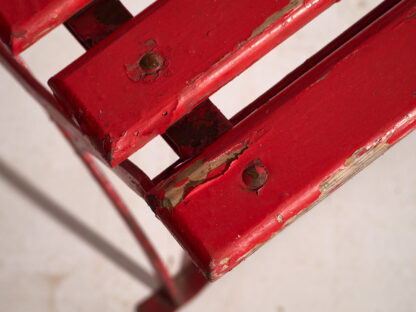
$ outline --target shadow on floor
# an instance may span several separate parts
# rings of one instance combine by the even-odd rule
[[[0,157],[0,177],[18,191],[25,197],[33,202],[34,206],[75,235],[84,242],[120,268],[150,288],[155,289],[158,285],[155,277],[151,275],[129,257],[81,221],[72,215],[64,208],[38,189],[30,182],[15,171],[6,163]]]

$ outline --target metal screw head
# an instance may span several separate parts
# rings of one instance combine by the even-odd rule
[[[244,170],[242,174],[242,178],[244,183],[250,190],[257,191],[262,187],[263,187],[266,182],[267,178],[267,171],[265,167],[259,162],[255,162],[249,166]]]
[[[159,71],[163,64],[163,59],[161,56],[154,52],[149,52],[145,54],[144,54],[141,59],[140,58],[139,64],[143,71],[147,72],[148,73],[153,73]]]

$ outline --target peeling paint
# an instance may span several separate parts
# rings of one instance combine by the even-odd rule
[[[260,34],[271,25],[282,17],[289,12],[299,7],[303,4],[304,0],[290,0],[288,4],[283,8],[270,16],[258,27],[254,30],[248,40],[250,40],[254,38]]]
[[[327,78],[330,72],[325,73],[322,77],[321,77],[315,81],[315,82],[310,85],[310,87],[311,87]]]
[[[388,131],[381,137],[376,140],[371,144],[361,148],[356,151],[348,158],[345,161],[344,167],[338,170],[328,178],[324,182],[320,184],[319,190],[321,194],[318,201],[324,198],[333,190],[341,185],[384,153],[390,147],[389,140],[396,131],[406,126],[408,123],[413,121],[414,115],[412,114],[408,114],[398,121],[392,129]]]
[[[300,217],[306,213],[314,207],[321,201],[318,199],[310,205],[304,209],[299,211],[298,213],[294,215],[285,222],[284,223],[282,227],[278,232],[273,235],[275,235],[285,228],[290,225]]]
[[[253,39],[259,35],[270,26],[275,22],[288,13],[304,4],[304,0],[290,0],[288,4],[283,8],[270,16],[259,26],[255,29],[254,29],[252,33],[248,39],[241,42],[238,45],[239,48],[245,45],[249,41]],[[216,68],[239,50],[237,49],[226,54],[218,61],[212,65],[212,69]],[[196,84],[197,81],[201,79],[206,73],[202,73],[191,79],[186,83],[185,90],[190,87]],[[181,93],[186,93],[185,91]]]
[[[329,72],[328,72],[321,77],[321,78],[316,81],[317,82],[319,82],[325,79],[329,74]]]
[[[229,263],[232,259],[228,257],[227,257],[223,259],[217,264],[215,260],[212,260],[209,265],[210,271],[206,272],[205,273],[209,280],[216,280],[226,273],[230,268]],[[234,267],[236,263],[237,264],[244,260],[251,255],[266,243],[264,242],[257,244],[247,252],[236,260],[235,264],[231,264],[231,267]]]
[[[173,208],[182,202],[191,191],[198,186],[216,178],[224,174],[229,168],[232,162],[238,159],[238,158],[245,150],[249,148],[249,145],[261,139],[269,131],[262,128],[252,133],[240,143],[235,145],[222,154],[212,159],[208,160],[201,158],[194,162],[186,168],[171,177],[162,183],[156,188],[156,192],[163,195],[160,196],[156,203],[152,204],[167,209],[171,213]]]
[[[178,205],[192,189],[225,173],[233,161],[237,159],[248,147],[248,145],[243,143],[236,147],[212,160],[206,162],[204,159],[200,159],[177,175],[174,181],[170,180],[163,184],[161,188],[165,188],[164,198],[160,200],[161,207],[168,209],[171,214],[172,208]],[[209,175],[218,168],[220,168],[219,172],[217,172],[212,176]]]
[[[349,179],[377,158],[387,150],[390,146],[387,142],[387,140],[383,141],[380,141],[369,149],[365,147],[358,149],[353,155],[346,159],[345,163],[345,167],[337,171],[327,179],[320,185],[319,190],[321,193],[320,197],[326,197],[329,193]]]
[[[397,130],[405,126],[414,120],[414,114],[408,114],[398,122],[397,122],[393,128],[385,133],[382,137],[376,140],[371,144],[361,148],[356,151],[349,157],[345,160],[344,167],[338,170],[321,184],[320,185],[319,190],[321,194],[316,200],[307,207],[299,211],[294,215],[285,221],[283,220],[283,217],[280,213],[275,219],[280,223],[284,222],[282,226],[274,233],[271,236],[266,242],[267,242],[296,220],[314,207],[324,199],[333,191],[380,156],[390,147],[389,140]],[[236,261],[239,262],[243,260],[254,252],[265,243],[257,245],[251,250]]]
[[[301,210],[283,223],[283,226],[270,237],[272,238],[296,220],[314,207],[324,199],[334,190],[363,169],[380,156],[391,146],[388,141],[398,129],[406,126],[410,122],[414,121],[414,114],[407,114],[404,118],[397,122],[393,128],[385,133],[382,137],[376,140],[371,144],[361,148],[356,151],[349,157],[345,160],[344,167],[338,170],[323,182],[319,185],[320,196],[306,208]],[[279,214],[276,218],[279,223],[283,221],[283,216]]]
[[[394,134],[404,128],[410,123],[414,122],[415,114],[409,113],[401,119],[391,128],[380,137],[369,144],[355,151],[351,156],[346,159],[342,168],[338,170],[323,182],[319,187],[320,195],[308,206],[293,213],[290,217],[280,214],[275,217],[276,221],[280,224],[279,228],[267,239],[263,242],[259,243],[234,261],[234,257],[222,259],[219,263],[213,260],[210,262],[210,270],[207,274],[208,278],[212,280],[216,280],[233,267],[251,255],[267,242],[289,225],[313,208],[325,198],[335,189],[385,152],[390,146],[389,140],[393,137]]]
[[[239,263],[244,260],[251,255],[266,243],[264,242],[262,243],[260,243],[256,245],[250,250],[242,256],[237,259],[236,263]]]

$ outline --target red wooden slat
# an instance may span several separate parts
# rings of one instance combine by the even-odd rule
[[[213,142],[233,126],[208,98],[204,103],[195,108],[188,114],[169,127],[163,137],[176,153],[183,159],[188,159],[200,153],[205,147]],[[65,22],[65,25],[68,29],[85,49],[89,50],[133,17],[119,0],[96,0],[93,4],[89,5]]]
[[[379,156],[416,126],[416,0],[401,1],[381,17],[331,53],[297,80],[273,96],[269,94],[265,103],[197,157],[154,187],[148,200],[159,217],[210,279],[214,280],[235,266],[282,229]],[[332,43],[329,48],[338,46]]]
[[[191,158],[199,154],[205,148],[214,142],[225,133],[232,128],[232,124],[228,120],[211,101],[208,99],[202,103],[167,129],[163,137],[176,153],[184,160]]]
[[[82,10],[65,22],[65,25],[85,49],[89,49],[104,39],[126,22],[132,18],[131,14],[119,0],[96,0],[90,5]]]
[[[265,0],[261,1],[243,0],[238,1],[230,0],[219,1],[205,0],[196,1],[180,0],[172,1],[160,0],[108,38],[105,42],[99,44],[52,79],[50,84],[59,99],[110,165],[115,166],[157,135],[164,133],[166,129],[212,93],[240,73],[267,52],[337,0]]]
[[[18,54],[27,48],[47,33],[73,15],[79,10],[93,0],[0,0],[0,39],[11,49],[14,54]]]

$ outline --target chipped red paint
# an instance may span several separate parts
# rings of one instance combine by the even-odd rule
[[[93,0],[0,0],[0,38],[10,49],[14,54],[18,54],[27,48],[43,36],[69,18]]]
[[[165,132],[167,128],[190,111],[204,99],[240,73],[258,59],[337,0],[265,0],[261,1],[243,0],[238,1],[228,0],[214,3],[210,0],[192,1],[182,0],[170,1],[162,0],[156,2],[117,32],[91,50],[50,80],[50,85],[61,102],[83,132],[90,137],[92,143],[111,166],[117,165],[157,135]],[[140,67],[140,61],[147,53],[157,53],[163,60],[163,65],[155,75],[144,75]]]
[[[341,36],[343,43],[338,45],[337,40],[324,49],[324,57],[286,87],[266,97],[264,103],[259,103],[251,114],[242,120],[219,140],[204,150],[200,155],[177,170],[152,190],[149,201],[156,213],[209,279],[215,280],[238,264],[301,214],[306,211],[383,153],[393,144],[416,127],[416,40],[416,0],[408,1],[390,1],[377,10],[378,16],[372,13]],[[246,168],[260,162],[267,171],[267,179],[257,193],[248,189],[243,176]]]

